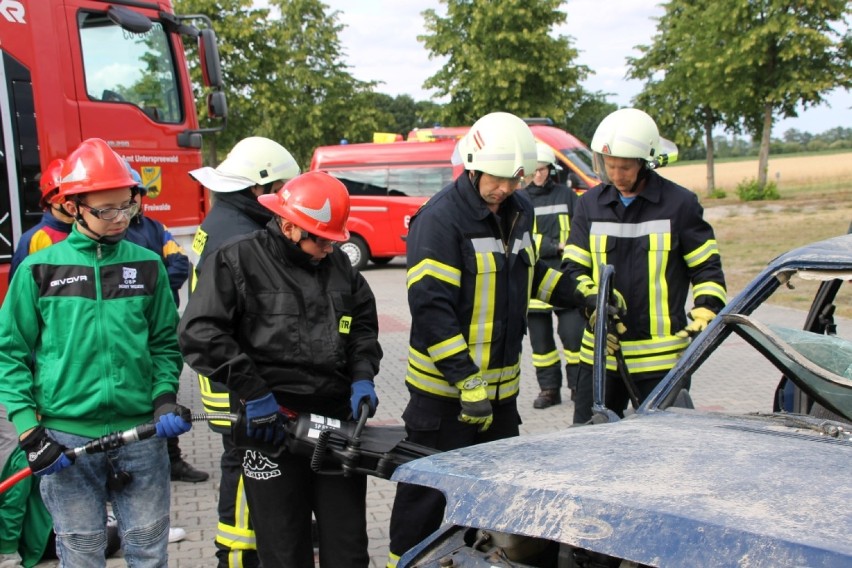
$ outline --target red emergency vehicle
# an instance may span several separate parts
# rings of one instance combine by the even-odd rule
[[[350,217],[347,226],[351,234],[350,241],[341,245],[355,267],[361,270],[369,261],[384,265],[396,256],[406,255],[405,242],[410,218],[427,199],[453,180],[463,170],[462,166],[453,166],[451,160],[456,140],[440,140],[429,142],[406,142],[349,144],[319,147],[314,151],[310,169],[326,171],[341,180],[349,191],[351,199]]]
[[[314,152],[310,169],[327,171],[342,181],[350,191],[351,211],[348,227],[353,237],[341,246],[356,268],[361,269],[370,261],[376,264],[387,264],[393,257],[405,255],[405,242],[410,218],[424,202],[462,172],[462,165],[453,166],[451,161],[457,140],[471,127],[440,127],[410,131],[407,142],[352,144],[319,147]],[[530,124],[535,137],[553,148],[560,163],[560,182],[569,183],[579,195],[600,181],[592,169],[592,157],[588,148],[579,140],[563,130],[548,125]]]
[[[195,28],[188,19],[174,14],[169,0],[0,0],[0,211],[0,300],[7,291],[9,261],[20,235],[40,219],[39,192],[35,177],[50,160],[67,156],[84,139],[99,136],[138,170],[149,190],[143,205],[147,214],[165,223],[177,238],[187,244],[205,212],[203,188],[188,176],[189,171],[201,166],[202,133],[219,129],[199,129],[183,40],[197,41],[205,84],[213,89],[206,98],[211,115],[224,118],[226,108],[215,36],[207,20],[205,29]]]
[[[554,151],[559,162],[559,181],[572,187],[579,195],[601,182],[594,172],[592,162],[592,154],[586,145],[568,132],[550,125],[548,119],[526,119],[536,139],[550,146]],[[469,126],[462,127],[441,127],[411,130],[406,138],[410,141],[415,140],[422,141],[448,139],[457,139],[467,133]]]

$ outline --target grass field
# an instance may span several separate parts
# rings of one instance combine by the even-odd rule
[[[661,169],[659,173],[697,192],[705,209],[705,217],[714,227],[721,254],[730,296],[735,295],[774,257],[793,248],[815,241],[847,233],[852,221],[852,152],[836,154],[770,158],[770,178],[775,179],[774,171],[780,172],[779,185],[780,200],[763,202],[740,202],[734,192],[736,184],[749,177],[756,177],[758,160],[727,162],[716,165],[717,188],[724,188],[728,195],[725,199],[704,198],[706,167],[701,163]],[[788,307],[808,309],[816,285],[804,284],[789,301]],[[838,305],[838,315],[852,318],[852,304]]]

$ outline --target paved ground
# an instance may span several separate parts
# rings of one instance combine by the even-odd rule
[[[181,438],[182,449],[192,464],[211,473],[211,480],[201,484],[172,483],[172,523],[188,531],[184,541],[170,545],[170,567],[185,568],[215,566],[213,541],[216,527],[216,505],[218,485],[218,460],[221,447],[219,438],[202,424],[197,424],[191,432]],[[380,404],[377,414],[371,424],[397,424],[408,399],[403,380],[406,360],[409,322],[405,285],[405,266],[399,258],[383,268],[369,267],[364,273],[373,288],[379,306],[380,338],[385,354],[380,375],[376,381]],[[743,341],[732,340],[719,349],[718,360],[724,371],[715,373],[705,381],[700,374],[694,378],[693,396],[698,407],[741,411],[771,410],[771,394],[778,379],[778,372],[761,366],[748,356],[749,349]],[[522,385],[519,403],[523,420],[522,434],[561,430],[570,425],[573,410],[570,402],[545,410],[532,410],[532,401],[538,392],[530,357],[529,345],[525,344],[522,368]],[[395,484],[389,481],[369,478],[368,511],[371,563],[375,567],[385,566],[388,541],[388,526]],[[770,323],[782,323],[800,327],[804,319],[803,312],[781,308],[765,307],[760,310],[762,319]],[[197,411],[201,411],[195,376],[186,368],[181,378],[181,402]],[[122,559],[110,559],[108,566],[125,566]],[[38,568],[55,568],[56,562],[44,562]],[[749,369],[748,379],[744,381],[743,369]],[[840,326],[848,331],[850,323]]]

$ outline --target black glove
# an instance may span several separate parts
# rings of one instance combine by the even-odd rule
[[[34,475],[39,476],[54,474],[73,464],[75,457],[66,455],[67,447],[50,438],[43,426],[38,426],[29,433],[24,439],[19,441],[19,445],[25,454],[30,467]]]
[[[174,402],[165,402],[157,406],[154,413],[154,422],[157,436],[163,438],[176,437],[191,430],[192,424],[191,411],[186,407]]]

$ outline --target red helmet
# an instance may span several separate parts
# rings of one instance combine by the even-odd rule
[[[125,160],[112,150],[106,142],[98,138],[91,138],[82,142],[66,159],[61,171],[59,197],[64,198],[70,195],[109,190],[135,187],[136,183],[128,172]]]
[[[315,171],[302,174],[289,181],[275,193],[258,196],[258,200],[263,206],[309,233],[337,242],[347,241],[350,235],[346,227],[350,209],[350,202],[347,189],[338,179],[324,172]]]
[[[61,176],[61,172],[64,162],[62,159],[54,159],[41,174],[39,186],[41,193],[41,198],[39,203],[40,207],[45,208],[48,203],[54,202],[59,187]]]

